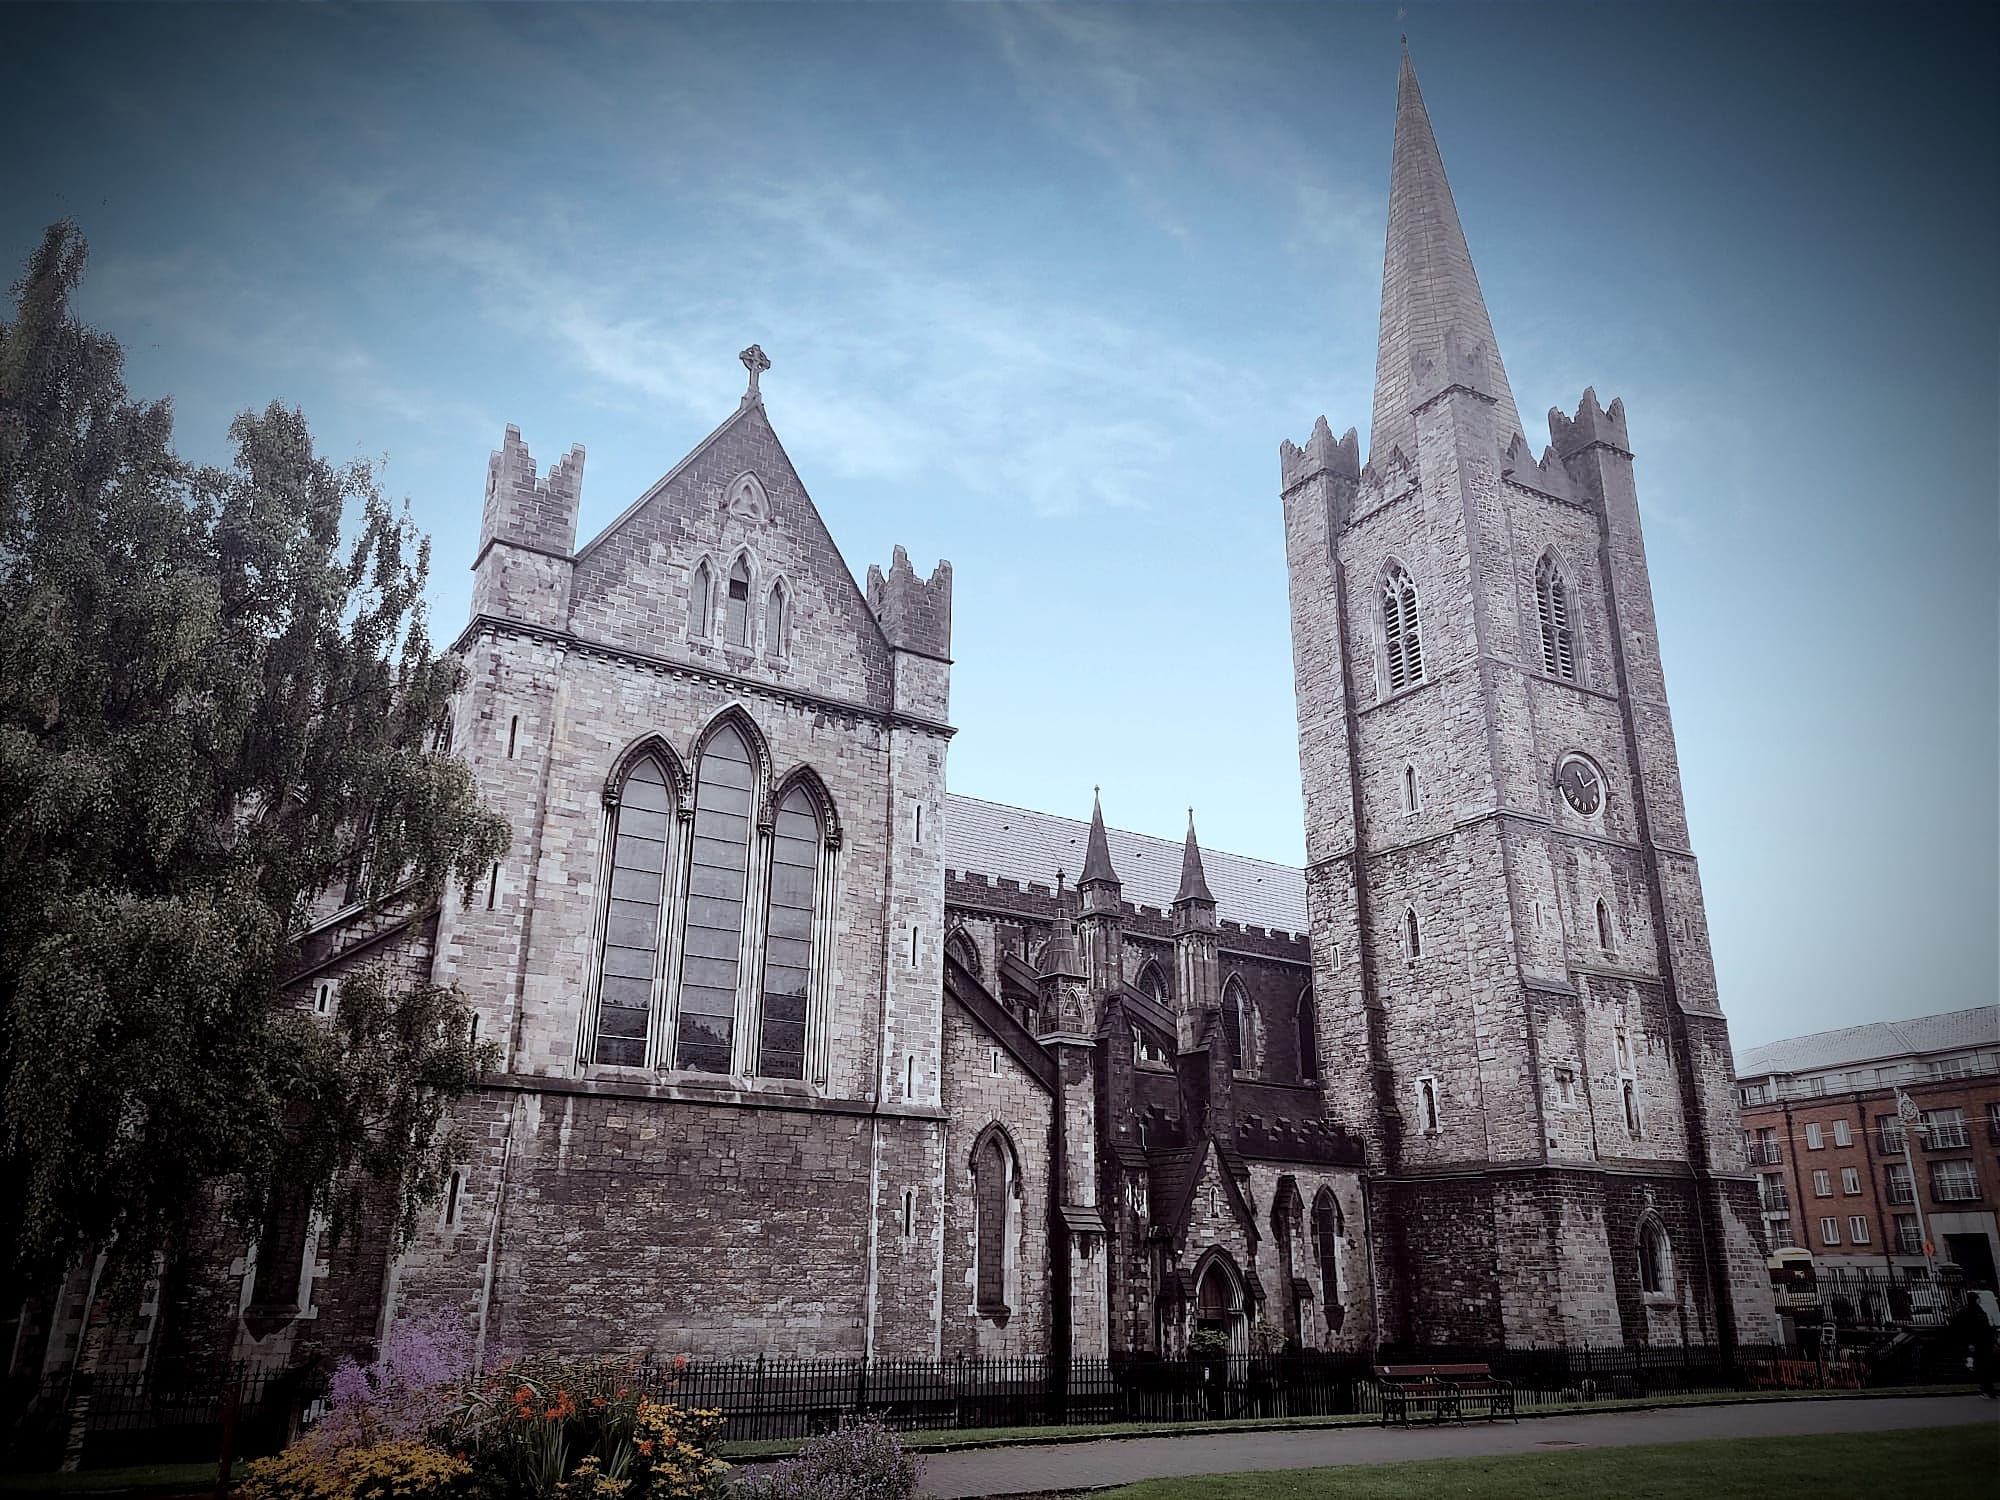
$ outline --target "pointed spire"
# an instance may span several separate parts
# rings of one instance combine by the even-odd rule
[[[1484,347],[1487,393],[1497,399],[1493,425],[1502,444],[1522,428],[1405,40],[1399,80],[1370,455],[1378,464],[1397,446],[1410,456],[1416,454],[1415,429],[1409,413],[1420,394],[1414,389],[1413,370],[1420,360],[1443,360],[1447,332],[1465,355]]]
[[[1190,901],[1199,901],[1214,904],[1214,899],[1206,884],[1200,850],[1195,829],[1192,808],[1190,808],[1188,830],[1186,836],[1180,886],[1174,898],[1175,905]]]
[[[1097,882],[1119,883],[1109,855],[1107,838],[1101,810],[1100,789],[1093,787],[1093,811],[1083,869],[1078,884],[1080,890]]]

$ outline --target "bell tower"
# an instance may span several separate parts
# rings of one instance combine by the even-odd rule
[[[1532,458],[1408,50],[1399,84],[1368,461],[1321,419],[1304,446],[1281,445],[1281,468],[1307,834],[1307,887],[1327,1110],[1366,1141],[1381,1212],[1374,1217],[1377,1315],[1386,1340],[1435,1343],[1724,1344],[1774,1335],[1754,1185],[1736,1157],[1726,1024],[1716,1003],[1697,876],[1687,842],[1622,405],[1586,393],[1574,419],[1551,414],[1556,446]],[[1671,1271],[1639,1253],[1664,1235]]]

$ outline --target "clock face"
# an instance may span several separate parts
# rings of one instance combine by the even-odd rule
[[[1601,808],[1603,801],[1603,788],[1601,776],[1591,763],[1581,757],[1573,756],[1564,760],[1557,773],[1557,784],[1565,800],[1576,812],[1588,816],[1593,815]]]

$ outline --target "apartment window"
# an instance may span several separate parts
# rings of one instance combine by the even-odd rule
[[[1891,1203],[1904,1204],[1915,1202],[1915,1189],[1910,1167],[1904,1163],[1890,1163],[1886,1169],[1887,1198]]]
[[[1931,1163],[1931,1175],[1934,1202],[1945,1203],[1978,1201],[1980,1194],[1972,1160],[1962,1158]]]
[[[1974,1070],[1974,1058],[1967,1056],[1960,1056],[1931,1061],[1926,1066],[1929,1077],[1936,1080],[1949,1080],[1962,1078],[1970,1075]]]
[[[1821,1127],[1818,1123],[1807,1123],[1804,1127],[1804,1132],[1807,1149],[1816,1151],[1823,1149],[1824,1143]]]
[[[1853,1245],[1866,1245],[1871,1243],[1870,1227],[1867,1217],[1862,1215],[1855,1215],[1848,1218],[1849,1240]]]
[[[1959,1149],[1969,1144],[1963,1108],[1950,1108],[1923,1112],[1919,1126],[1919,1139],[1926,1149]]]
[[[1763,1210],[1768,1213],[1787,1213],[1789,1207],[1784,1175],[1776,1173],[1761,1174],[1761,1198]]]
[[[1826,1170],[1817,1170],[1812,1173],[1813,1192],[1816,1197],[1832,1197],[1831,1173]]]
[[[1766,1084],[1757,1084],[1740,1087],[1740,1096],[1742,1104],[1746,1106],[1760,1105],[1768,1102],[1768,1094]]]
[[[1858,1168],[1849,1167],[1841,1169],[1841,1179],[1842,1191],[1844,1195],[1859,1195],[1862,1190],[1860,1172]]]
[[[1795,1243],[1791,1230],[1789,1217],[1780,1216],[1767,1219],[1766,1226],[1770,1247],[1774,1250],[1793,1247]]]
[[[1987,1134],[1990,1142],[2000,1142],[2000,1100],[1986,1104]]]
[[[1905,1255],[1919,1255],[1923,1253],[1923,1242],[1917,1216],[1900,1214],[1894,1217],[1896,1252]]]
[[[1782,1160],[1782,1150],[1776,1127],[1762,1127],[1757,1130],[1757,1140],[1751,1158],[1753,1162],[1768,1165],[1775,1165]]]
[[[1903,1125],[1899,1117],[1894,1114],[1876,1116],[1878,1150],[1883,1155],[1901,1155],[1905,1148]]]
[[[1849,1147],[1852,1143],[1852,1137],[1849,1125],[1846,1120],[1835,1120],[1832,1127],[1834,1146],[1839,1147]]]
[[[1841,1244],[1840,1223],[1838,1217],[1820,1217],[1819,1222],[1819,1232],[1822,1245],[1835,1248]]]

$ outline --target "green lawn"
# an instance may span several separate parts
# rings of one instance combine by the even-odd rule
[[[1424,1461],[1151,1481],[1092,1494],[1090,1500],[1416,1500],[1461,1496],[1490,1500],[1769,1500],[1785,1496],[1919,1497],[1923,1500],[1989,1500],[2000,1468],[2000,1430],[1989,1424],[1911,1430],[1603,1448],[1486,1458]]]
[[[87,1493],[101,1491],[129,1491],[141,1494],[156,1494],[178,1490],[214,1489],[217,1476],[217,1463],[147,1465],[119,1468],[89,1469],[76,1473],[0,1474],[0,1493]],[[236,1466],[236,1477],[240,1478],[242,1465]]]

